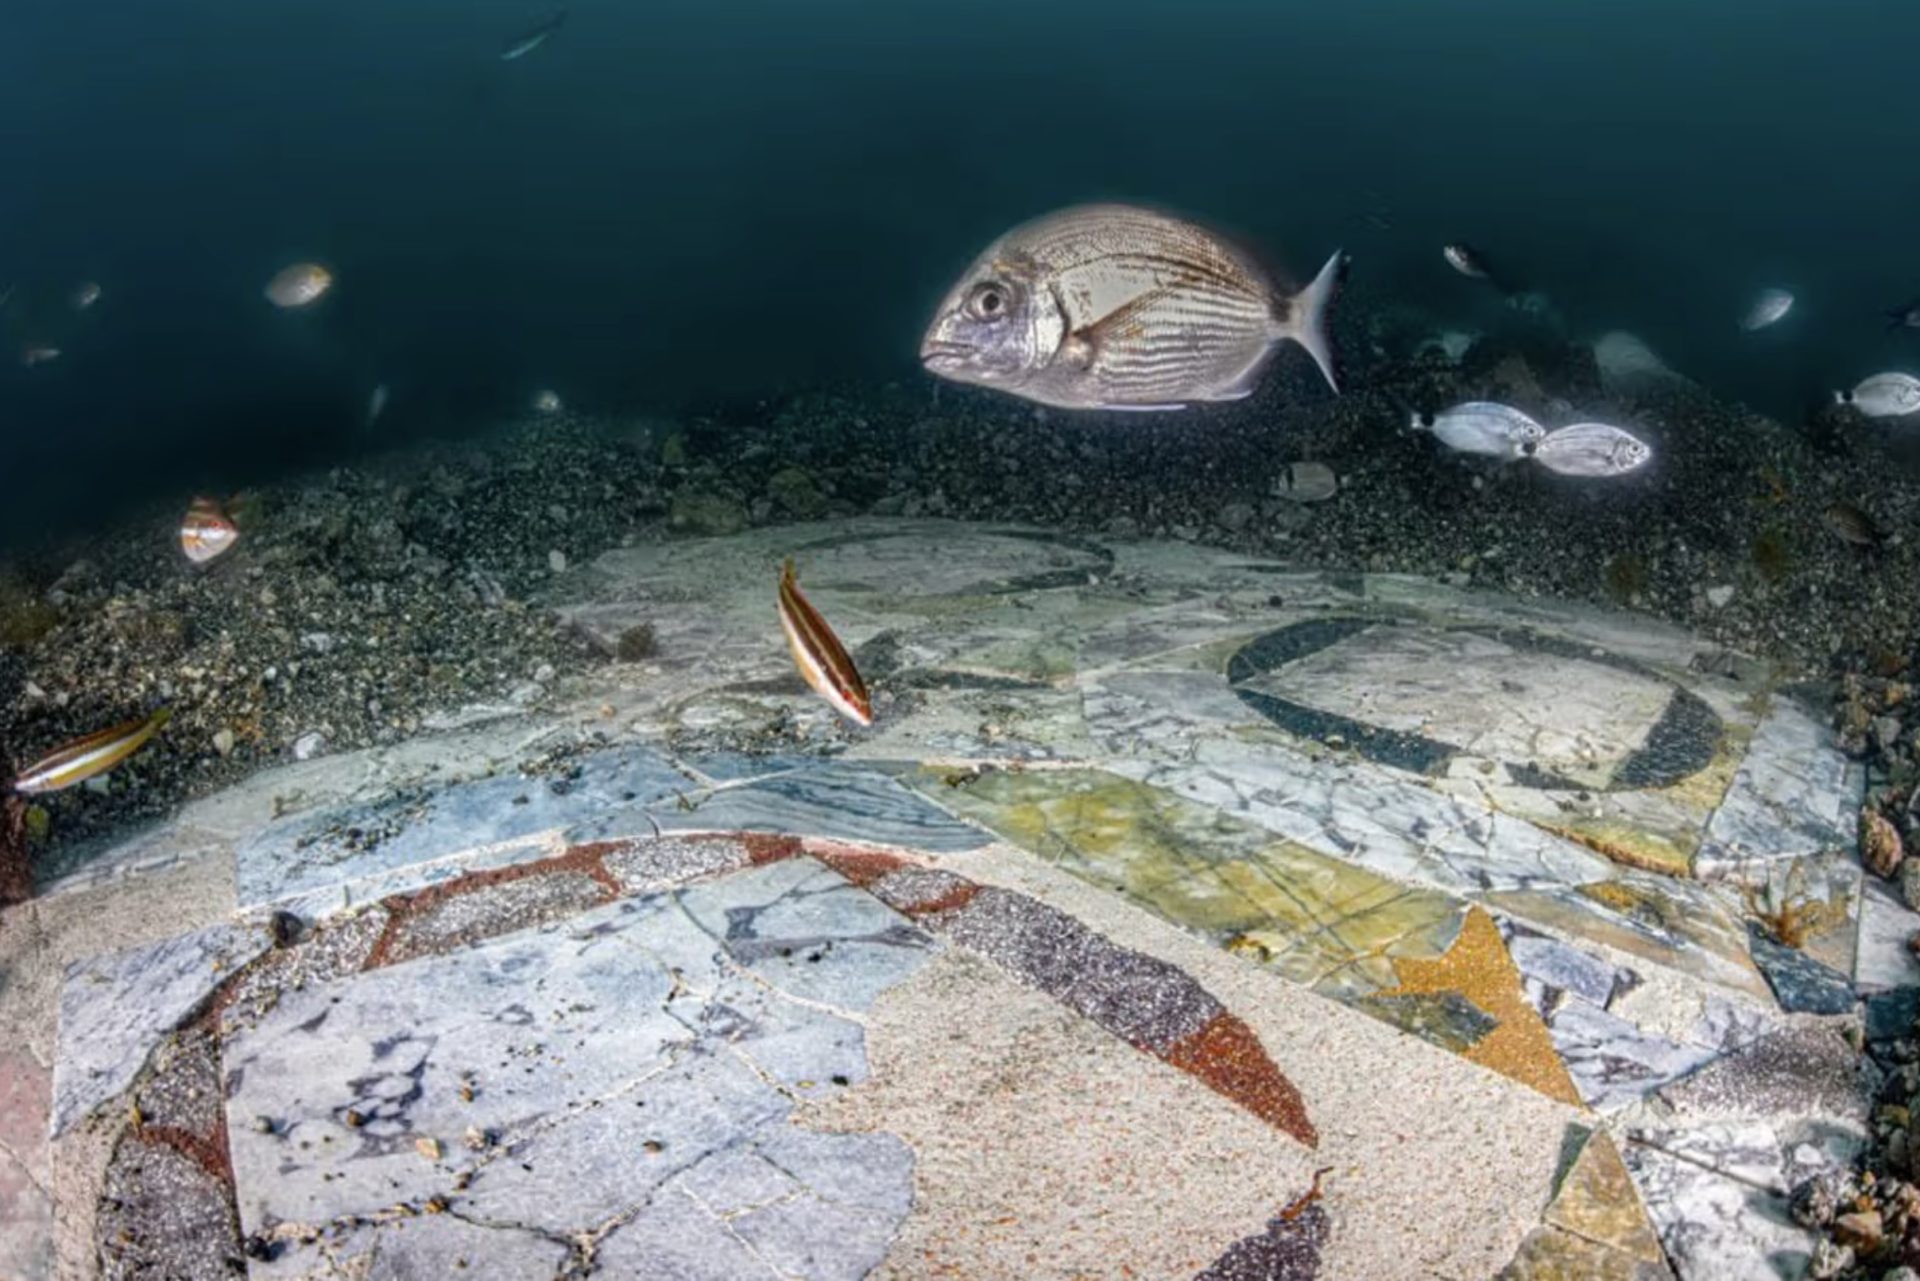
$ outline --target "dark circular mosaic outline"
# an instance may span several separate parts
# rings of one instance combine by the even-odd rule
[[[1407,625],[1391,618],[1349,616],[1306,620],[1256,637],[1233,654],[1227,665],[1227,678],[1236,695],[1262,718],[1296,736],[1322,742],[1336,734],[1368,760],[1426,776],[1441,776],[1464,749],[1440,740],[1370,724],[1245,687],[1244,683],[1377,627]],[[1509,776],[1518,785],[1545,790],[1618,792],[1668,787],[1698,772],[1712,761],[1726,727],[1718,714],[1697,695],[1641,663],[1592,646],[1515,627],[1422,624],[1439,631],[1466,632],[1490,638],[1516,649],[1604,665],[1667,686],[1673,692],[1667,706],[1641,746],[1619,765],[1606,785],[1597,787],[1561,776],[1530,762],[1503,762]]]

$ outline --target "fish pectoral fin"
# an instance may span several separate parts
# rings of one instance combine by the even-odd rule
[[[1103,404],[1097,407],[1106,410],[1124,412],[1166,412],[1184,410],[1188,406],[1184,403],[1157,403],[1155,404]]]
[[[1062,352],[1080,368],[1091,367],[1104,345],[1119,338],[1140,334],[1145,311],[1170,292],[1166,287],[1157,287],[1148,290],[1116,308],[1103,317],[1071,332],[1063,345]]]

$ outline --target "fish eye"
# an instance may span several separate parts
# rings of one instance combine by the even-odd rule
[[[967,299],[966,309],[973,318],[984,321],[996,320],[1006,313],[1009,301],[1007,288],[998,282],[986,281],[975,287]]]

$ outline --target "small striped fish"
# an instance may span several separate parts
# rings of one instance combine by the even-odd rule
[[[1337,392],[1324,321],[1344,260],[1337,251],[1307,288],[1295,294],[1279,289],[1250,258],[1201,226],[1156,212],[1122,205],[1090,205],[1063,210],[1016,228],[988,247],[943,301],[921,345],[921,361],[930,372],[955,381],[993,387],[1040,403],[1067,408],[1180,409],[1189,401],[1231,401],[1249,395],[1278,344],[1291,340],[1307,350]]]
[[[28,795],[47,793],[63,790],[110,771],[145,745],[170,719],[171,709],[162,708],[143,719],[131,721],[87,736],[65,745],[22,771],[12,785],[14,791]]]
[[[842,714],[864,727],[873,724],[869,694],[849,655],[827,623],[799,590],[794,564],[790,557],[784,564],[778,591],[778,614],[794,660],[807,684]]]
[[[213,500],[202,497],[195,499],[183,517],[179,536],[182,549],[187,558],[195,564],[203,564],[216,558],[232,547],[238,538],[238,529]]]

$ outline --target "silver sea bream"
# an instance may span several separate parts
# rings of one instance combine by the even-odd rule
[[[1888,372],[1869,376],[1849,391],[1835,392],[1837,402],[1850,405],[1866,416],[1872,418],[1894,418],[1920,413],[1920,378],[1901,372]]]
[[[1411,421],[1412,430],[1429,432],[1444,445],[1455,451],[1488,456],[1510,461],[1526,456],[1546,435],[1544,427],[1523,411],[1495,402],[1466,402],[1436,414],[1413,413]]]
[[[1082,409],[1178,409],[1190,402],[1238,400],[1250,394],[1274,351],[1284,340],[1298,343],[1314,358],[1330,386],[1338,389],[1324,323],[1326,309],[1337,288],[1343,256],[1335,252],[1311,284],[1294,294],[1277,287],[1251,258],[1197,224],[1150,210],[1111,204],[1069,208],[1016,227],[982,253],[940,305],[920,347],[926,369],[952,381],[993,387],[1041,404]]]
[[[1532,452],[1533,460],[1550,471],[1565,475],[1585,477],[1615,477],[1637,470],[1652,458],[1652,448],[1631,433],[1613,425],[1596,422],[1581,422],[1549,431]]]

